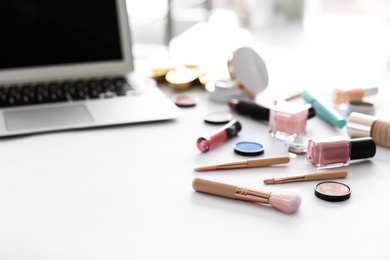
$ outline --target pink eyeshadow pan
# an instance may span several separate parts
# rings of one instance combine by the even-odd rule
[[[328,201],[336,202],[339,201],[343,201],[349,199],[351,194],[351,190],[349,186],[343,183],[334,181],[325,181],[317,184],[314,188],[315,195],[319,198]]]

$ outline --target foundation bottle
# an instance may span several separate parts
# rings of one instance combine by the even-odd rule
[[[382,120],[378,120],[376,117],[356,112],[352,112],[348,118],[347,127],[347,132],[349,136],[353,138],[360,137],[370,137],[374,140],[377,145],[386,147],[390,149],[390,123]]]

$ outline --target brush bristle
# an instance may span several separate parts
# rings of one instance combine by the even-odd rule
[[[265,179],[263,180],[264,184],[270,185],[268,184],[275,184],[275,180],[273,179]]]
[[[194,170],[199,172],[202,171],[207,171],[216,170],[218,169],[216,165],[210,165],[206,166],[201,166],[194,168]]]
[[[277,191],[271,192],[269,199],[269,204],[275,208],[283,212],[288,213],[293,213],[298,210],[301,204],[301,196],[299,192],[295,190],[288,190],[284,191]]]

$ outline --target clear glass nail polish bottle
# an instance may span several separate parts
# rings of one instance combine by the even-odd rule
[[[338,167],[349,166],[350,160],[365,159],[374,157],[376,152],[376,145],[372,138],[368,137],[351,139],[350,140],[342,136],[335,136],[333,137],[320,138],[314,139],[310,139],[308,144],[306,158],[312,165],[318,169],[333,168]]]
[[[306,131],[306,124],[308,117],[308,112],[311,105],[304,105],[282,101],[280,101],[270,109],[269,127],[269,131],[270,135],[276,138],[284,140],[291,136],[304,136]]]

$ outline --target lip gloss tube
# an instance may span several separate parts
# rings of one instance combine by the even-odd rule
[[[197,143],[196,143],[199,150],[204,153],[209,151],[220,145],[222,143],[229,138],[235,136],[241,131],[242,127],[239,121],[235,120],[232,120],[224,126],[209,134],[198,138]]]
[[[306,102],[311,104],[314,108],[318,116],[320,117],[327,122],[336,127],[340,129],[344,127],[346,125],[346,121],[341,114],[331,107],[324,104],[320,102],[311,95],[308,91],[304,91],[301,95],[301,96]]]
[[[350,160],[365,159],[374,157],[376,152],[376,145],[373,139],[370,137],[357,138],[349,140],[343,136],[336,136],[332,137],[320,138],[314,139],[310,139],[308,144],[306,158],[312,165],[318,169],[341,167],[349,165]]]

